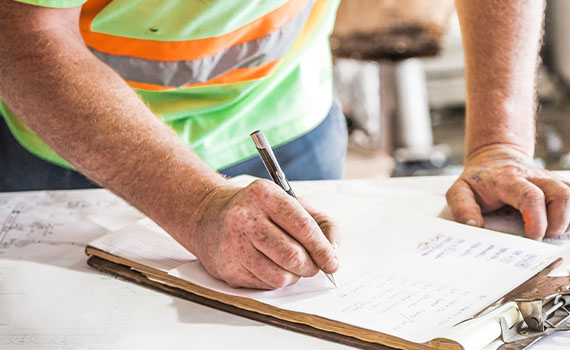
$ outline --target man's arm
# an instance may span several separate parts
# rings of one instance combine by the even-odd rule
[[[55,9],[37,7],[6,0],[0,0],[0,98],[41,138],[61,156],[85,175],[124,198],[160,225],[185,247],[199,257],[210,273],[234,286],[273,288],[293,283],[300,277],[310,276],[318,272],[318,268],[331,273],[337,269],[336,255],[330,242],[337,242],[337,229],[315,211],[311,215],[277,186],[267,181],[258,181],[244,189],[237,188],[207,166],[185,146],[176,134],[154,115],[127,84],[112,70],[94,57],[84,45],[78,29],[79,8]],[[314,218],[322,221],[326,238]]]
[[[570,222],[570,190],[566,182],[553,174],[533,165],[535,130],[534,116],[536,107],[535,80],[544,9],[544,1],[530,0],[455,0],[461,26],[466,64],[467,95],[466,108],[466,152],[464,172],[447,193],[448,202],[456,219],[461,222],[479,226],[484,225],[481,213],[495,210],[504,205],[511,205],[520,211],[525,221],[526,236],[537,239],[559,235],[567,230]]]

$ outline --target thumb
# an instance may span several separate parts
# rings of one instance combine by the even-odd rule
[[[460,178],[453,184],[447,192],[446,195],[447,202],[451,209],[454,219],[458,222],[474,226],[481,227],[485,224],[481,213],[481,209],[476,200],[475,195],[470,185],[462,179]]]

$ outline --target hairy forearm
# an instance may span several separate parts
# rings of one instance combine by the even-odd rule
[[[58,28],[48,28],[4,44],[0,50],[0,97],[31,129],[60,155],[88,177],[117,193],[164,227],[172,230],[189,225],[192,208],[196,208],[204,196],[217,186],[225,184],[226,180],[210,169],[184,145],[177,135],[155,116],[117,74],[95,58],[84,46],[77,32],[64,33]]]
[[[464,0],[455,0],[460,21],[466,61],[467,98],[466,105],[466,156],[468,157],[483,147],[495,144],[510,144],[530,156],[534,154],[534,139],[535,135],[534,116],[536,106],[535,97],[535,78],[537,62],[537,54],[540,44],[543,7],[543,0],[484,0],[480,1]]]

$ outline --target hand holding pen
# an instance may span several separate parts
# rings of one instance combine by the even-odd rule
[[[256,131],[251,134],[252,138],[260,155],[262,162],[275,183],[291,196],[296,199],[297,198],[283,172],[269,144],[264,135],[261,131]],[[337,286],[333,273],[324,272],[326,276],[335,287]]]
[[[339,266],[334,246],[340,239],[340,229],[329,217],[307,206],[303,206],[294,198],[270,181],[265,179],[259,179],[244,187],[237,186],[220,176],[218,182],[210,186],[199,205],[186,212],[173,216],[179,220],[171,220],[171,225],[165,228],[174,238],[197,257],[208,272],[214,277],[224,281],[232,287],[240,287],[262,289],[274,289],[293,284],[303,277],[310,277],[322,271],[333,274]]]

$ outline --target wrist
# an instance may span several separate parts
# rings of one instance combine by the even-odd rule
[[[160,179],[148,179],[149,187],[145,187],[143,197],[134,205],[153,220],[181,244],[195,254],[195,235],[204,202],[208,201],[212,194],[220,188],[231,186],[230,182],[221,175],[204,165],[196,167],[194,166],[170,168],[167,174],[163,174]]]
[[[472,154],[491,145],[502,145],[522,151],[530,157],[534,155],[535,133],[535,114],[536,106],[532,97],[532,90],[525,93],[516,93],[507,89],[507,91],[471,87],[471,91],[466,106],[466,155]]]
[[[467,137],[466,142],[465,159],[468,159],[480,153],[490,149],[496,150],[497,149],[511,149],[524,155],[532,159],[534,155],[534,139],[529,137],[527,138],[516,137],[512,135],[508,135],[501,137],[494,137],[488,136],[484,138],[480,137]]]
[[[525,163],[533,160],[533,154],[523,147],[522,148],[519,144],[500,142],[480,146],[470,152],[465,154],[464,163],[469,164],[477,163],[481,160],[486,161],[490,159],[495,162],[505,160],[515,161],[519,163]]]
[[[535,140],[535,134],[534,117],[519,118],[522,120],[518,123],[516,118],[505,113],[499,117],[475,118],[467,118],[466,129],[465,149],[466,159],[472,155],[480,152],[486,149],[509,148],[522,153],[528,157],[532,158],[534,154]]]

